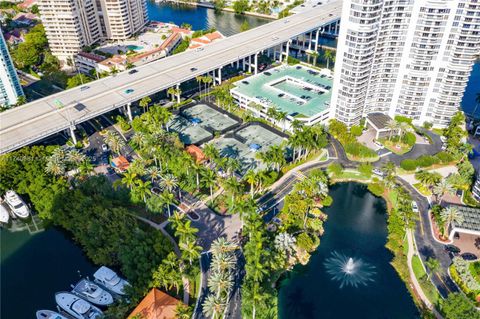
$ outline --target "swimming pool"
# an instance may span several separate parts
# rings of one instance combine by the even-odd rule
[[[144,47],[142,46],[132,45],[128,45],[127,48],[128,50],[139,51],[144,49]]]

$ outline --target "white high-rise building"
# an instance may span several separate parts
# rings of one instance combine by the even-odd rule
[[[24,95],[23,91],[14,66],[12,61],[2,32],[0,30],[0,106],[10,106],[16,104],[19,97]]]
[[[52,53],[63,62],[73,58],[76,53],[80,52],[83,47],[91,45],[102,40],[121,40],[126,39],[138,32],[141,31],[148,21],[146,6],[146,0],[40,0],[38,4],[41,16]]]
[[[452,115],[458,110],[474,62],[480,51],[480,0],[343,0],[343,6],[335,69],[335,76],[331,103],[332,107],[331,116],[349,125],[358,124],[361,118],[370,113],[379,112],[392,116],[403,115],[412,118],[415,124],[430,122],[439,127],[446,126]]]

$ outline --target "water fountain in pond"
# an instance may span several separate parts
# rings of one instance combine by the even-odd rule
[[[375,267],[358,258],[348,257],[346,255],[335,252],[332,252],[330,257],[326,258],[324,264],[328,273],[332,276],[332,280],[340,282],[340,288],[347,286],[358,287],[360,284],[365,286],[370,282],[374,282],[373,276],[375,273]]]

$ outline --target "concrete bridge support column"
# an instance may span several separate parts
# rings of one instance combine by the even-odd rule
[[[243,58],[242,67],[243,72],[245,72],[246,68],[246,58],[247,57]]]
[[[131,103],[127,103],[126,108],[126,110],[127,116],[130,122],[134,121],[133,120],[131,109]]]
[[[176,93],[177,99],[177,103],[180,103],[181,94],[179,93],[180,91],[179,92],[180,88],[180,84],[176,84],[177,94]]]
[[[286,44],[285,55],[285,60],[283,61],[287,62],[288,61],[290,46],[291,40],[288,40]]]
[[[237,59],[236,64],[236,68],[239,69],[240,65],[240,59]]]
[[[215,71],[214,69],[214,84],[216,81],[218,85],[220,85],[222,81],[222,68],[221,67]],[[216,71],[218,75],[215,75]]]
[[[258,54],[257,52],[254,56],[254,74],[256,75],[258,72]]]
[[[252,57],[250,54],[248,57],[248,72],[251,73],[252,71]]]
[[[75,133],[75,126],[73,125],[71,125],[69,129],[71,138],[72,138],[74,144],[77,144],[77,139]]]
[[[308,49],[310,51],[312,48],[311,49],[312,45],[312,32],[309,33]]]

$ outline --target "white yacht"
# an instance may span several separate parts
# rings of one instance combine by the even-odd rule
[[[56,312],[48,310],[40,310],[36,312],[36,318],[39,319],[68,319],[68,318]]]
[[[8,190],[5,195],[5,201],[11,209],[15,215],[19,217],[20,218],[26,218],[28,217],[30,212],[29,209],[25,203],[22,199],[16,192],[12,190]]]
[[[114,300],[111,294],[100,287],[96,284],[86,279],[81,279],[74,287],[72,284],[72,293],[73,293],[88,301],[93,304],[100,306],[107,306],[113,303]]]
[[[76,319],[94,319],[101,318],[103,315],[102,311],[88,302],[73,294],[68,292],[60,292],[55,294],[56,302],[60,308]]]
[[[10,216],[8,211],[6,207],[1,204],[0,205],[0,223],[2,223],[7,224],[10,218]]]
[[[101,266],[94,274],[94,281],[107,289],[112,292],[119,295],[125,295],[124,288],[128,285],[127,281],[121,278],[112,270],[107,267]]]

